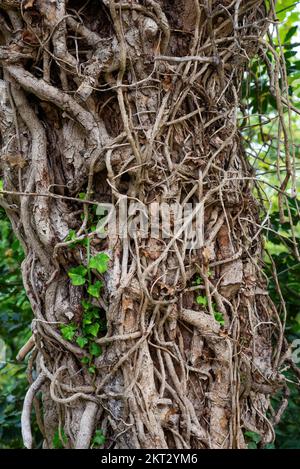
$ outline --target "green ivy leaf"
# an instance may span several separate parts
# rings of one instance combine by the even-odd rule
[[[65,241],[69,241],[77,239],[76,238],[76,234],[75,230],[70,230],[66,238],[65,237]]]
[[[82,304],[84,311],[88,311],[94,308],[93,304],[89,301],[85,300],[82,300]]]
[[[71,283],[75,286],[79,286],[84,285],[86,281],[85,277],[87,273],[87,269],[82,265],[75,267],[70,269],[68,272],[68,276],[70,277],[71,281]]]
[[[202,278],[199,276],[197,276],[193,282],[193,285],[201,285],[203,282]]]
[[[84,314],[82,322],[83,326],[87,326],[88,324],[92,324],[93,320],[92,313],[89,311]]]
[[[102,354],[102,350],[100,346],[94,342],[90,344],[89,349],[90,354],[97,357],[101,355]]]
[[[69,323],[71,324],[63,325],[62,325],[60,329],[62,334],[63,338],[69,341],[72,341],[77,330],[77,325],[73,323]]]
[[[196,299],[196,303],[199,305],[207,306],[208,302],[207,298],[203,296],[197,296]]]
[[[80,348],[84,348],[87,343],[88,343],[88,339],[84,337],[80,336],[76,339],[76,342],[79,346]]]
[[[93,365],[88,368],[89,373],[94,374],[95,374],[96,371],[96,367]]]
[[[99,331],[100,325],[98,323],[94,323],[94,324],[87,325],[85,329],[87,333],[91,334],[92,336],[97,337]]]
[[[222,313],[218,312],[214,312],[214,317],[217,322],[221,325],[224,326],[225,324],[224,317]]]
[[[79,239],[77,237],[76,231],[74,230],[70,230],[66,238],[65,237],[65,241],[73,241],[73,242],[69,244],[69,248],[73,249],[76,245],[80,244],[81,245],[87,245],[87,238]]]
[[[100,296],[100,291],[103,284],[101,281],[97,281],[93,284],[89,285],[88,289],[88,293],[92,296],[96,298],[99,298]]]
[[[106,442],[106,438],[103,433],[102,430],[96,430],[96,431],[93,438],[92,442],[92,446],[101,446]]]
[[[89,263],[89,267],[96,270],[100,273],[105,273],[108,269],[108,264],[110,259],[108,255],[106,253],[102,252],[91,258]]]
[[[88,364],[90,360],[89,359],[88,357],[84,357],[81,359],[81,363],[86,364]]]

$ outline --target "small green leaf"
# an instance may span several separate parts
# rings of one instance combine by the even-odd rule
[[[99,312],[97,308],[93,307],[92,307],[84,313],[84,314],[82,322],[83,326],[85,326],[93,323],[95,319],[96,319],[98,323],[99,316]]]
[[[88,343],[88,339],[84,337],[80,336],[76,339],[76,342],[79,346],[80,348],[84,348],[87,343]]]
[[[77,325],[73,323],[69,323],[71,324],[63,325],[62,325],[60,329],[62,334],[63,338],[69,341],[72,341],[76,332],[77,328]]]
[[[203,296],[197,296],[196,301],[198,305],[200,305],[207,306],[208,302],[207,298]]]
[[[214,312],[214,317],[217,322],[221,325],[224,326],[225,324],[224,317],[222,313],[218,312]]]
[[[77,286],[84,285],[86,281],[85,277],[87,273],[87,269],[82,265],[72,268],[68,271],[68,276],[70,277],[72,285]]]
[[[203,282],[202,278],[199,276],[197,276],[193,282],[194,285],[201,285]]]
[[[284,39],[284,43],[288,42],[297,31],[298,26],[294,26],[290,28],[287,33]]]
[[[105,443],[106,439],[106,438],[103,433],[102,430],[96,430],[96,431],[93,438],[92,442],[92,446],[101,446]]]
[[[57,429],[53,437],[53,438],[52,442],[54,449],[63,449],[64,447],[67,443],[67,438],[63,429],[62,428],[60,434],[58,429]],[[60,436],[61,434],[61,438]]]
[[[79,199],[81,200],[85,200],[86,196],[86,193],[82,192],[78,194]]]
[[[96,367],[93,365],[88,368],[89,373],[94,374],[95,374],[96,371]]]
[[[70,230],[66,238],[65,237],[65,241],[69,241],[77,239],[76,238],[76,234],[75,230]]]
[[[82,322],[83,326],[87,326],[88,324],[92,324],[93,319],[92,315],[90,311],[89,311],[84,314]]]
[[[90,354],[97,357],[101,355],[102,354],[102,350],[100,346],[94,342],[90,344],[89,349]]]
[[[103,285],[101,281],[97,281],[93,284],[89,285],[88,289],[88,293],[92,296],[96,298],[99,298],[100,296],[100,292],[101,288]]]
[[[108,264],[110,259],[108,255],[106,253],[102,252],[98,254],[90,259],[89,266],[90,268],[95,269],[100,273],[105,273],[108,269]]]
[[[99,331],[100,325],[98,323],[94,323],[94,324],[87,325],[85,329],[87,333],[91,334],[92,336],[97,337]]]
[[[81,245],[86,245],[87,243],[87,238],[79,239],[77,237],[75,230],[70,230],[66,238],[65,237],[65,241],[74,241],[68,245],[72,250],[76,245],[80,244]]]
[[[81,303],[83,307],[84,310],[86,311],[93,307],[92,303],[88,302],[90,301],[82,300],[82,303]]]
[[[93,318],[98,320],[99,316],[99,309],[97,307],[93,307],[90,311],[90,313]]]
[[[86,364],[88,364],[90,360],[89,359],[88,357],[84,357],[81,359],[81,363]]]

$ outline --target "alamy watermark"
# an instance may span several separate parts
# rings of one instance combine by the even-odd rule
[[[161,239],[168,241],[175,238],[183,241],[187,249],[197,249],[203,246],[204,228],[204,209],[202,203],[194,204],[188,203],[184,204],[172,203],[171,204],[154,202],[147,205],[135,200],[128,201],[127,196],[119,200],[117,204],[104,203],[98,204],[96,214],[100,217],[96,229],[97,234],[100,238],[104,238],[108,236],[117,236],[121,238],[142,239],[152,238]]]
[[[296,339],[292,342],[291,347],[292,352],[291,354],[291,358],[293,362],[293,363],[298,364],[300,363],[300,339]]]

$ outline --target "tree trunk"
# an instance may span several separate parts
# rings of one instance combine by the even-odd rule
[[[33,402],[38,410],[37,392],[42,389],[41,417],[44,429],[44,448],[53,448],[53,437],[58,431],[66,447],[90,448],[95,430],[102,430],[108,448],[245,448],[244,431],[259,432],[263,444],[274,440],[273,418],[267,417],[271,396],[281,384],[279,368],[282,351],[282,325],[266,291],[266,284],[262,271],[262,244],[259,226],[259,204],[253,195],[253,174],[242,145],[238,117],[242,80],[250,60],[263,45],[269,17],[264,0],[101,0],[24,0],[0,1],[1,120],[1,163],[4,181],[3,203],[27,255],[22,267],[24,283],[33,311],[30,374],[33,380],[24,402],[22,428],[25,447],[31,447],[30,412]],[[144,236],[134,212],[127,219],[135,224],[130,237],[118,232],[109,232],[106,238],[95,233],[95,203],[113,203],[117,219],[122,221],[124,202],[135,202],[157,220],[158,232]],[[189,242],[185,230],[174,231],[177,213],[170,217],[171,238],[163,235],[163,208],[176,204],[182,207],[188,203],[193,207],[187,226],[198,229],[196,245]],[[69,269],[84,266],[101,251],[110,257],[109,267],[89,267],[86,285],[74,285]],[[101,298],[87,291],[87,284],[102,280]],[[96,327],[85,335],[87,324]]]

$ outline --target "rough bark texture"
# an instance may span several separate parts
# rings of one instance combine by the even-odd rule
[[[252,194],[252,171],[247,161],[238,129],[237,116],[242,78],[250,59],[262,47],[269,16],[263,0],[120,0],[68,0],[0,1],[0,61],[2,70],[0,107],[1,145],[1,162],[6,194],[2,201],[27,254],[22,268],[25,287],[34,313],[32,328],[35,341],[30,364],[39,376],[27,393],[23,418],[23,433],[26,446],[31,447],[29,416],[34,395],[42,388],[41,414],[45,427],[44,448],[51,448],[55,430],[63,428],[68,440],[67,447],[88,448],[95,430],[101,428],[106,437],[106,447],[118,448],[245,448],[243,432],[249,430],[260,433],[264,444],[273,440],[275,416],[267,417],[271,396],[282,383],[279,370],[282,347],[282,327],[275,309],[268,297],[261,269],[262,247],[258,225],[259,205]],[[71,267],[86,263],[87,254],[85,245],[65,242],[70,230],[75,230],[79,238],[91,232],[91,205],[79,199],[80,192],[86,193],[86,200],[118,203],[123,198],[138,200],[147,206],[151,203],[203,203],[202,247],[188,250],[185,236],[177,236],[168,241],[153,238],[143,239],[137,229],[133,240],[111,235],[105,242],[90,235],[91,256],[103,250],[110,255],[110,268],[102,278],[104,285],[102,300],[95,303],[107,323],[107,330],[97,337],[104,353],[95,359],[96,373],[92,375],[80,361],[88,352],[61,336],[60,324],[72,320],[80,328],[83,313],[82,300],[88,298],[85,288],[71,285],[67,272]],[[198,305],[194,298],[199,294],[207,298],[207,305]],[[214,306],[224,318],[224,327],[215,317]]]

